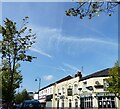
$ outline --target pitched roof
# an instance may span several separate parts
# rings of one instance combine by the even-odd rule
[[[108,68],[103,70],[102,70],[91,74],[81,78],[80,81],[84,80],[95,77],[104,77],[109,76],[109,72],[110,68]],[[56,84],[57,82],[57,84],[65,81],[73,78],[73,77],[69,75],[53,83],[48,85],[48,86],[41,88],[39,91],[43,90],[51,86]]]
[[[47,85],[47,86],[40,89],[39,91],[43,90],[57,83],[57,84],[63,82],[67,80],[72,79],[72,76],[68,75],[68,76],[61,79],[51,84]]]
[[[56,83],[51,83],[53,84],[50,84],[38,90],[40,91],[45,89],[55,84]]]
[[[81,78],[80,81],[84,80],[95,77],[104,77],[109,76],[109,72],[110,68],[108,68],[103,70],[102,70],[91,74]]]
[[[71,77],[73,76],[68,75],[68,76],[61,79],[55,82],[56,83],[60,83],[73,78]]]

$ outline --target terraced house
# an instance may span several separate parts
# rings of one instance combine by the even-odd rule
[[[109,72],[109,68],[107,69],[93,73],[84,77],[83,78],[81,72],[76,72],[78,73],[73,76],[70,76],[70,75],[43,88],[39,90],[39,101],[44,104],[44,106],[48,107],[57,108],[57,109],[62,108],[68,107],[69,108],[78,108],[85,109],[100,108],[98,109],[109,108],[113,109],[116,108],[120,109],[120,100],[114,95],[116,94],[108,93],[106,89],[107,87],[106,77],[107,79],[109,75],[108,70]]]

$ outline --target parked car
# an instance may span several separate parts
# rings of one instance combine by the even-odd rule
[[[15,109],[20,109],[21,105],[20,104],[16,104],[15,107]]]
[[[41,109],[41,106],[39,101],[37,100],[27,100],[23,101],[23,102],[20,108],[21,109]]]
[[[7,101],[2,99],[0,99],[0,109],[6,109],[7,107]]]

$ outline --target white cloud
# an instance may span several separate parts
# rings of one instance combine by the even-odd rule
[[[103,35],[99,34],[97,37],[88,35],[84,36],[68,36],[62,35],[62,30],[60,29],[45,27],[41,27],[33,25],[32,25],[29,27],[34,29],[33,30],[37,35],[37,40],[35,44],[37,46],[37,50],[33,50],[40,53],[48,57],[52,57],[49,53],[49,51],[56,51],[56,52],[60,50],[65,50],[67,54],[68,52],[69,54],[69,50],[72,55],[72,51],[73,53],[77,53],[79,52],[78,49],[80,49],[80,52],[90,50],[88,49],[92,49],[93,51],[93,47],[98,47],[111,48],[116,49],[118,47],[117,42],[112,41],[112,39],[107,40],[109,39],[101,36]],[[75,51],[76,49],[77,51],[77,52]],[[45,52],[45,53],[43,52],[44,50]],[[35,46],[34,48],[36,48]]]
[[[77,43],[82,44],[86,42],[88,42],[85,44],[92,43],[104,44],[108,45],[106,44],[114,46],[118,45],[114,42],[110,40],[103,39],[101,38],[101,34],[99,33],[100,34],[100,38],[96,38],[92,36],[88,35],[87,34],[85,38],[84,36],[82,37],[83,36],[78,37],[74,36],[64,36],[60,33],[62,33],[62,30],[60,29],[53,28],[43,27],[38,27],[33,25],[31,26],[35,31],[35,33],[36,31],[39,37],[38,41],[39,40],[41,43],[43,39],[44,40],[47,39],[49,44],[52,43],[50,44],[55,44],[51,42],[53,42],[60,43],[58,42],[69,43],[73,42],[74,44]]]
[[[71,69],[76,71],[80,71],[81,70],[76,67],[72,65],[65,63],[63,65]]]
[[[79,44],[87,43],[85,44],[92,43],[100,44],[111,45],[116,46],[116,43],[108,41],[102,40],[103,39],[94,38],[90,37],[92,38],[86,38],[88,37],[84,38],[72,37],[63,37],[59,40],[67,43],[73,43],[71,42],[76,43],[81,43]]]
[[[31,47],[30,50],[38,53],[49,58],[52,58],[52,56],[46,53],[39,49]]]
[[[53,79],[53,76],[51,75],[46,75],[42,78],[45,78],[43,79],[49,81]]]
[[[65,73],[70,72],[72,71],[69,69],[64,68],[60,66],[58,67],[55,68],[55,69],[65,72]]]

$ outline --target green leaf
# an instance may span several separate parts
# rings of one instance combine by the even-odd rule
[[[0,33],[2,33],[2,26],[0,24]]]
[[[16,65],[20,63],[20,61],[27,61],[31,62],[34,57],[28,54],[27,53],[27,52],[35,41],[35,34],[32,33],[30,29],[27,28],[27,21],[28,17],[25,17],[23,20],[22,28],[21,30],[17,29],[17,27],[16,22],[14,22],[11,20],[7,18],[4,21],[4,26],[0,26],[0,34],[1,32],[3,37],[1,42],[0,43],[0,50],[2,53],[2,59],[3,63],[2,64],[2,69],[1,67],[0,71],[2,71],[2,77],[3,87],[2,85],[3,91],[3,98],[9,101],[12,101],[15,93],[16,87],[17,89],[22,81],[22,75],[21,75],[19,70],[17,69],[21,66],[18,65]],[[27,35],[26,37],[26,33],[28,33]]]
[[[70,16],[70,12],[68,11],[66,11],[66,16]]]

